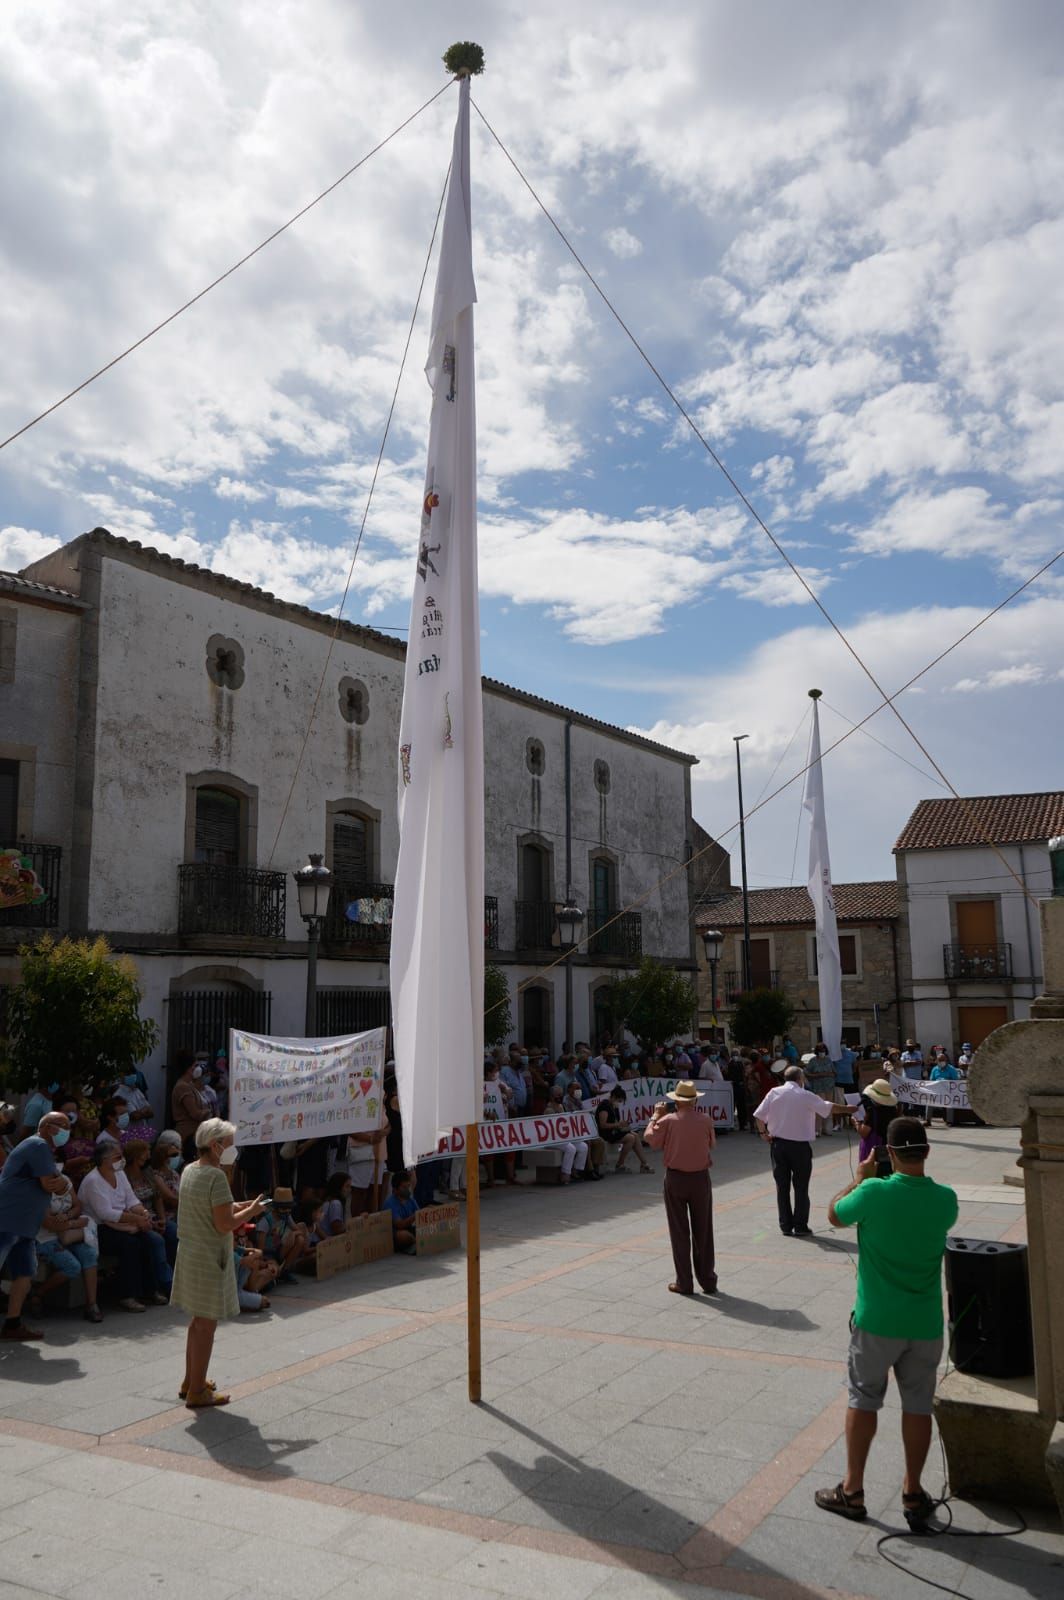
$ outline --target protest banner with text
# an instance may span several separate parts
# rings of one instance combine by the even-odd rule
[[[890,1086],[900,1104],[968,1111],[970,1107],[967,1079],[912,1080],[892,1074],[890,1078]]]
[[[238,1030],[230,1031],[230,1115],[237,1127],[235,1144],[244,1146],[372,1131],[381,1125],[383,1110],[381,1087],[386,1029],[378,1028],[357,1035],[330,1039],[275,1038],[248,1034]]]

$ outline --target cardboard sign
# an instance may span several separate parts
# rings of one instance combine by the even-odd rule
[[[485,1082],[483,1090],[484,1099],[482,1121],[486,1122],[501,1121],[506,1117],[505,1102],[499,1082],[494,1082]]]
[[[390,1256],[393,1252],[392,1221],[390,1212],[375,1212],[350,1220],[344,1233],[320,1242],[315,1251],[316,1275],[319,1280],[329,1278],[342,1271]]]
[[[456,1202],[422,1207],[416,1215],[416,1254],[420,1256],[437,1254],[447,1250],[461,1248],[460,1207]]]
[[[311,1039],[258,1036],[231,1029],[229,1045],[230,1079],[229,1115],[237,1125],[236,1146],[276,1143],[349,1133],[374,1131],[381,1121],[381,1083],[386,1029],[378,1028],[356,1035],[331,1039]]]

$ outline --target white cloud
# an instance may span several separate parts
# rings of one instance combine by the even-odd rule
[[[618,226],[607,231],[604,236],[606,245],[615,256],[621,259],[628,259],[633,258],[641,254],[643,250],[643,245],[640,239],[623,226]]]
[[[0,570],[17,571],[33,562],[42,558],[56,548],[61,541],[54,536],[41,531],[10,525],[0,529]]]
[[[1050,674],[1040,663],[1027,662],[989,671],[980,678],[970,677],[960,679],[950,687],[955,692],[971,693],[976,691],[1008,688],[1041,682],[1058,674]]]
[[[721,579],[721,586],[732,591],[742,599],[753,600],[772,607],[812,603],[811,596],[791,570],[781,564],[776,567],[770,567],[751,572],[729,574]],[[814,568],[798,568],[815,594],[819,596],[833,581],[830,575]]]

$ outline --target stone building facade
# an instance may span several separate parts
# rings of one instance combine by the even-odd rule
[[[391,898],[398,844],[394,789],[405,648],[388,635],[334,619],[96,529],[0,584],[0,779],[11,774],[4,825],[53,872],[55,893],[35,915],[0,912],[0,988],[17,977],[16,944],[46,925],[76,933],[99,932],[135,958],[161,1039],[150,1074],[180,1045],[213,1048],[225,1043],[228,1024],[291,1035],[303,1032],[306,945],[291,873],[320,850],[336,879],[319,960],[318,1032],[328,1034],[374,1025],[386,1019]],[[604,1026],[603,991],[613,975],[649,953],[689,972],[694,968],[691,894],[685,874],[666,876],[692,854],[691,758],[516,688],[486,680],[484,703],[486,768],[485,933],[487,952],[507,973],[516,1035],[559,1048],[566,1007],[553,910],[570,888],[586,915],[587,946],[572,958],[575,1037],[591,1037]],[[300,755],[319,683],[318,709]]]
[[[891,880],[834,885],[842,963],[843,1039],[856,1049],[874,1041],[893,1042],[898,1036],[902,995],[897,884]],[[812,1049],[820,1035],[820,1018],[813,905],[804,886],[749,891],[752,987],[782,988],[796,1012],[792,1036],[800,1051]],[[733,891],[726,899],[697,913],[697,932],[715,926],[725,935],[717,982],[717,1022],[726,1029],[743,987],[743,904],[741,891]],[[698,942],[699,1029],[709,1036],[713,1007],[709,970],[700,936]]]

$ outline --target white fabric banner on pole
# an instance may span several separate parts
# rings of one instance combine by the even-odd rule
[[[968,1086],[966,1079],[910,1080],[891,1074],[890,1085],[899,1103],[918,1106],[965,1110],[970,1110]]]
[[[390,957],[392,1009],[405,1161],[409,1164],[454,1128],[478,1121],[482,1114],[484,899],[483,733],[478,601],[473,307],[476,297],[472,266],[469,149],[469,80],[459,83],[459,106],[445,209],[426,373],[433,392],[428,457],[406,660],[398,768],[399,848]]]
[[[231,1029],[229,1045],[230,1117],[237,1127],[235,1142],[238,1146],[273,1143],[375,1130],[381,1125],[382,1105],[381,1087],[386,1029],[378,1028],[352,1036],[327,1039],[312,1039],[257,1036]]]
[[[834,894],[831,877],[824,796],[817,700],[814,697],[810,765],[807,773],[803,806],[810,814],[811,824],[807,888],[815,910],[818,982],[822,1036],[832,1061],[838,1061],[841,1053],[842,1006],[841,965]]]

